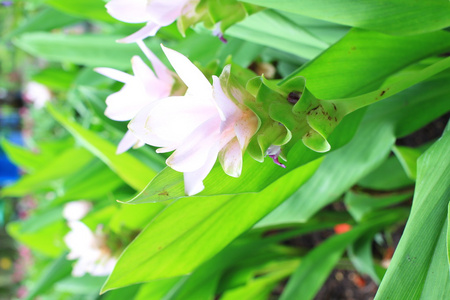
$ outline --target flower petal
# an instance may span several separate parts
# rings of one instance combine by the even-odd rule
[[[165,82],[172,82],[173,80],[172,72],[164,65],[161,61],[145,44],[142,40],[136,42],[142,51],[150,61],[159,79]]]
[[[187,86],[189,88],[189,92],[194,95],[200,96],[207,101],[211,101],[212,97],[212,88],[209,82],[203,74],[188,58],[181,54],[171,49],[164,47],[162,44],[161,46],[165,54],[178,75],[181,79]]]
[[[98,67],[100,68],[96,68],[93,70],[100,74],[120,82],[125,83],[128,81],[133,79],[133,76],[124,72],[110,68],[102,67]]]
[[[177,148],[180,143],[196,128],[212,116],[217,115],[217,109],[212,105],[205,105],[205,101],[197,97],[179,96],[174,96],[155,101],[142,109],[130,123],[128,127],[138,138],[148,144],[159,147]]]
[[[150,19],[162,26],[166,26],[174,22],[181,14],[181,12],[186,3],[191,0],[151,0],[148,9],[150,15]]]
[[[131,43],[136,42],[150,36],[154,36],[158,31],[161,27],[161,26],[151,21],[149,21],[145,26],[138,31],[126,37],[119,40],[117,40],[117,42],[122,43]]]
[[[120,142],[119,141],[118,147],[116,151],[116,154],[121,154],[125,152],[135,145],[139,142],[139,140],[132,132],[128,130]]]
[[[106,101],[107,107],[105,111],[106,116],[113,120],[120,121],[126,121],[132,119],[139,111],[139,110],[149,102],[149,97],[143,85],[137,78],[133,77],[133,80],[128,81],[121,90],[107,97]]]
[[[148,0],[132,0],[134,1],[126,0],[112,0],[105,5],[107,12],[113,17],[123,22],[132,23],[141,23],[146,22],[152,18],[151,15],[152,15],[147,9],[148,4]]]
[[[219,160],[221,164],[223,169],[227,175],[234,177],[240,177],[242,170],[242,150],[240,146],[239,142],[237,138],[233,138],[219,153]]]
[[[251,111],[247,109],[246,113],[241,111],[238,118],[234,125],[234,130],[237,138],[241,147],[241,149],[245,149],[253,136],[257,132],[259,123],[257,116]]]
[[[202,123],[184,140],[170,157],[166,161],[167,165],[179,172],[192,172],[201,168],[205,163],[208,157],[208,154],[211,150],[211,148],[219,146],[220,130],[219,132],[220,124],[220,119],[216,116],[215,116]]]
[[[219,112],[223,121],[235,115],[238,108],[224,93],[221,85],[220,80],[217,76],[213,76],[213,85],[214,99],[219,109]]]
[[[205,162],[200,169],[192,172],[185,172],[184,177],[185,193],[190,196],[200,193],[204,188],[203,181],[209,173],[214,166],[217,159],[218,153],[218,147],[213,147],[210,151]]]
[[[172,77],[167,81],[162,80],[156,77],[152,70],[149,68],[139,56],[134,56],[132,59],[132,67],[137,81],[138,81],[143,85],[143,89],[147,92],[148,100],[144,102],[144,105],[154,100],[164,98],[169,96],[171,92],[173,81]]]

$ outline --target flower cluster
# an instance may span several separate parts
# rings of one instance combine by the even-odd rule
[[[117,260],[111,253],[111,251],[106,244],[106,240],[100,226],[93,233],[89,227],[80,221],[91,209],[91,204],[86,201],[75,201],[65,205],[63,212],[64,218],[68,221],[68,225],[71,230],[63,239],[70,250],[67,258],[71,260],[77,259],[72,271],[72,275],[77,277],[82,276],[88,273],[94,276],[107,276],[112,272]]]
[[[156,147],[158,153],[173,152],[166,161],[167,165],[177,171],[184,173],[185,193],[189,195],[195,195],[204,189],[203,181],[219,159],[225,173],[234,177],[240,176],[242,169],[243,154],[259,125],[258,117],[245,105],[243,97],[231,97],[219,77],[213,76],[211,83],[196,66],[185,56],[171,49],[161,46],[176,74],[168,70],[163,64],[145,45],[141,39],[155,35],[160,28],[173,22],[181,16],[192,16],[200,0],[136,0],[132,1],[112,0],[106,6],[109,13],[114,17],[124,22],[135,23],[147,22],[146,26],[120,42],[136,42],[152,64],[154,72],[136,55],[132,60],[133,76],[114,69],[104,68],[96,68],[97,72],[111,78],[124,83],[123,89],[107,97],[105,115],[114,120],[121,121],[130,121],[127,133],[119,144],[117,153],[122,153],[132,147],[137,147],[147,144]],[[188,90],[177,90],[173,88],[179,78]],[[238,86],[231,89],[238,90]]]

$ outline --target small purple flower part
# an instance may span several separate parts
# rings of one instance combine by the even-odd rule
[[[3,1],[0,3],[4,6],[11,6],[13,3],[13,1]]]
[[[212,32],[214,36],[216,36],[224,43],[228,43],[227,39],[224,36],[222,31],[220,27],[221,26],[221,22],[217,22],[219,23],[216,23],[215,27]]]
[[[266,152],[266,155],[272,158],[275,164],[276,164],[282,167],[282,168],[286,168],[286,166],[278,160],[281,153],[281,148],[282,147],[273,145],[269,147]]]

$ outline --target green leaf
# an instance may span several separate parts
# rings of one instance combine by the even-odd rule
[[[395,154],[400,162],[409,178],[413,179],[414,180],[416,179],[417,169],[417,160],[420,156],[422,153],[422,151],[412,148],[401,146],[395,146],[393,149],[394,154]]]
[[[390,265],[378,291],[375,299],[440,299],[446,299],[450,297],[450,285],[447,244],[448,210],[450,195],[450,158],[448,151],[450,144],[450,131],[446,130],[443,136],[419,158],[416,189],[414,196],[411,213],[408,222]]]
[[[321,161],[317,160],[292,172],[287,176],[274,183],[259,194],[231,196],[219,196],[211,198],[193,197],[181,199],[170,206],[157,216],[128,247],[120,258],[114,270],[103,287],[103,291],[130,285],[135,283],[183,275],[191,272],[199,265],[218,252],[239,235],[247,230],[260,219],[273,209],[307,180],[314,172]],[[161,235],[162,230],[165,234]]]
[[[108,67],[122,69],[130,69],[130,60],[132,56],[142,54],[136,44],[124,44],[116,43],[117,39],[121,38],[120,36],[84,34],[86,35],[72,35],[37,32],[35,33],[26,33],[15,39],[13,41],[16,46],[33,55],[50,61],[67,62],[95,67]],[[154,39],[155,45],[159,42],[158,39]]]
[[[25,245],[31,249],[49,257],[57,258],[66,250],[66,246],[62,242],[64,234],[68,231],[67,225],[63,221],[55,222],[42,228],[37,232],[22,232],[23,228],[23,224],[18,221],[10,222],[7,227],[8,234],[11,236],[17,241]]]
[[[39,279],[31,287],[25,299],[28,300],[34,299],[38,296],[47,292],[55,283],[64,278],[70,275],[72,268],[72,262],[66,259],[66,254],[63,254],[57,259],[51,262],[42,270]]]
[[[392,206],[399,203],[411,198],[413,194],[412,188],[411,191],[407,191],[402,193],[385,193],[387,194],[380,193],[368,194],[357,192],[350,191],[346,193],[344,200],[346,206],[348,211],[352,216],[355,220],[359,221],[363,220],[366,215],[375,210],[378,210],[385,207]]]
[[[374,190],[381,190],[388,191],[403,188],[414,185],[414,181],[408,178],[403,168],[398,160],[395,156],[391,156],[386,160],[376,169],[371,173],[362,179],[357,183],[358,186]]]
[[[413,64],[427,57],[444,53],[450,49],[450,33],[442,31],[406,37],[391,36],[375,32],[353,29],[338,42],[329,48],[324,53],[284,80],[287,81],[294,76],[302,76],[306,78],[306,84],[309,90],[319,99],[337,99],[360,95],[378,89],[388,77]]]
[[[109,15],[106,10],[105,6],[105,2],[100,0],[66,0],[63,2],[56,0],[44,0],[47,4],[61,11],[72,15],[89,19],[102,21],[114,23],[119,22]]]
[[[54,286],[55,290],[62,292],[66,292],[72,294],[98,294],[101,287],[105,280],[105,277],[97,276],[85,275],[82,277],[69,277],[59,281]]]
[[[309,59],[315,58],[320,53],[331,45],[330,36],[326,42],[320,37],[313,34],[306,28],[302,26],[278,12],[271,10],[266,10],[249,17],[227,30],[226,34],[289,53]],[[346,31],[334,30],[330,31],[332,41],[335,42],[345,34]],[[329,25],[329,23],[319,21],[320,26]],[[301,19],[305,19],[303,16],[297,16]],[[339,24],[333,27],[340,28]]]
[[[246,283],[246,285],[233,289],[226,291],[221,298],[223,300],[246,299],[258,300],[263,300],[268,299],[272,291],[279,282],[283,279],[289,276],[296,268],[298,266],[299,260],[295,260],[284,262],[277,262],[276,270],[267,274],[253,278]]]
[[[1,141],[1,147],[8,157],[8,159],[12,161],[16,165],[29,172],[36,170],[45,165],[45,158],[42,154],[38,154],[31,151],[30,150],[10,142],[5,139]]]
[[[61,12],[51,8],[48,8],[29,18],[27,18],[25,22],[8,34],[6,35],[5,40],[18,35],[22,34],[26,32],[41,31],[47,31],[53,29],[63,27],[75,23],[82,21],[81,19],[76,17],[70,16]]]
[[[327,278],[329,274],[337,263],[348,246],[369,231],[377,230],[394,223],[398,221],[400,216],[406,217],[408,213],[402,210],[399,211],[383,212],[371,220],[360,224],[354,227],[351,231],[331,237],[309,252],[302,260],[298,268],[291,277],[280,299],[282,300],[302,298],[306,300],[313,299],[315,295]]]
[[[128,184],[136,190],[142,190],[150,178],[154,177],[156,173],[131,155],[127,153],[116,155],[116,146],[91,131],[84,128],[74,121],[68,119],[59,113],[54,107],[49,105],[47,108],[51,115],[75,137],[79,140],[82,145],[93,154],[99,158],[115,172],[120,177]]]
[[[94,156],[83,148],[69,148],[58,156],[54,158],[44,166],[35,172],[23,177],[13,185],[4,188],[1,192],[2,195],[15,196],[22,196],[32,192],[43,191],[50,189],[56,189],[62,184],[62,178],[69,176],[76,172],[88,164],[93,160]],[[60,167],[64,165],[64,169]]]
[[[430,0],[425,2],[418,0],[392,0],[387,2],[368,0],[361,0],[356,2],[351,0],[303,0],[299,2],[288,0],[241,0],[244,2],[294,13],[341,24],[368,29],[394,35],[410,35],[439,30],[450,26],[450,20],[447,15],[450,15],[450,6],[448,2],[444,0]]]

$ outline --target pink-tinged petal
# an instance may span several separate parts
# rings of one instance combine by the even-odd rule
[[[142,109],[130,123],[128,127],[139,139],[153,146],[175,148],[196,128],[212,116],[218,113],[213,105],[205,105],[205,101],[196,97],[180,96],[174,96],[155,101]]]
[[[140,83],[136,78],[132,78],[134,79],[125,84],[123,88],[119,91],[107,97],[106,101],[107,107],[105,111],[106,116],[113,120],[120,121],[126,121],[132,119],[139,111],[139,110],[149,102],[149,97],[142,83]]]
[[[133,133],[128,130],[120,142],[119,142],[116,154],[121,154],[125,152],[135,145],[139,142],[139,138],[135,137]]]
[[[132,65],[133,72],[138,79],[144,84],[152,82],[159,81],[158,80],[156,76],[148,65],[144,63],[144,61],[138,56],[133,56],[131,61]]]
[[[122,43],[130,43],[137,42],[137,41],[145,39],[146,37],[153,36],[157,33],[161,26],[151,21],[138,31],[122,39],[118,40],[117,41],[117,42]]]
[[[234,177],[240,177],[242,170],[242,150],[238,141],[237,138],[233,138],[219,153],[219,160],[221,164],[223,169],[227,175]]]
[[[218,153],[218,147],[213,147],[210,151],[205,162],[201,168],[193,172],[185,172],[184,177],[185,193],[190,196],[200,193],[204,188],[203,181],[209,173],[214,166],[217,159]]]
[[[147,9],[148,4],[148,0],[112,0],[105,5],[107,12],[113,17],[121,21],[129,23],[141,23],[146,22],[152,18],[150,13]]]
[[[173,82],[173,78],[172,73],[161,61],[144,43],[142,40],[136,42],[142,51],[150,61],[159,79],[165,82]]]
[[[238,108],[224,93],[220,83],[220,79],[216,76],[213,76],[213,84],[214,98],[215,102],[218,107],[221,118],[224,121],[229,118],[235,115]]]
[[[219,147],[219,142],[220,134],[219,130],[220,126],[220,120],[216,115],[200,125],[184,140],[170,157],[166,161],[167,165],[179,172],[192,172],[201,168],[206,162],[208,155],[212,148]]]
[[[207,102],[211,101],[212,97],[212,87],[209,82],[200,70],[185,56],[171,49],[164,47],[162,44],[161,46],[165,54],[178,75],[181,79],[187,86],[191,94],[203,97]]]
[[[248,110],[240,113],[234,125],[234,130],[237,138],[241,147],[241,149],[245,149],[253,136],[257,132],[259,123],[257,116],[252,112],[252,111]]]
[[[102,67],[98,67],[100,68],[95,68],[94,71],[104,76],[108,77],[112,79],[120,82],[125,83],[133,79],[133,76],[129,74],[125,73],[121,71],[110,68]]]
[[[174,22],[181,14],[181,12],[186,3],[191,0],[152,0],[149,5],[148,10],[151,16],[150,19],[162,26],[166,26]]]
[[[137,80],[142,84],[144,89],[148,95],[148,100],[144,102],[144,105],[154,100],[164,98],[169,96],[172,88],[173,80],[171,77],[168,81],[164,81],[156,77],[152,70],[147,66],[139,56],[134,56],[132,59],[132,65],[133,71]]]

